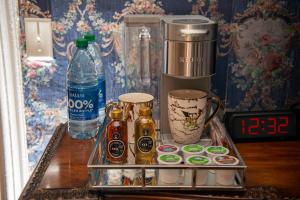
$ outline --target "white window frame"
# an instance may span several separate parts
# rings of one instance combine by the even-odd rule
[[[1,190],[0,198],[11,200],[18,199],[21,192],[28,178],[28,160],[26,136],[26,130],[24,104],[22,74],[19,37],[19,21],[18,0],[0,0],[1,9],[0,16],[0,121],[0,153],[3,154],[4,163],[0,162],[0,182]]]

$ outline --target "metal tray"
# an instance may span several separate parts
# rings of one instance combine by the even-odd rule
[[[101,127],[87,165],[89,176],[89,188],[98,190],[107,191],[112,190],[129,191],[133,189],[142,191],[157,190],[199,190],[203,191],[207,190],[224,191],[237,191],[244,190],[245,184],[245,172],[246,166],[236,147],[228,134],[226,132],[226,147],[230,150],[230,154],[238,158],[240,162],[239,165],[233,166],[219,166],[215,165],[197,166],[183,164],[177,165],[162,165],[158,164],[148,165],[131,165],[127,164],[121,165],[111,165],[107,164],[105,150],[105,128]],[[122,174],[121,183],[124,178],[124,170],[136,170],[139,177],[139,184],[135,185],[128,185],[109,183],[107,171],[112,172],[112,170],[118,170],[118,172]],[[234,184],[229,186],[218,185],[215,181],[215,170],[235,170],[235,179]],[[180,170],[179,182],[170,184],[162,183],[159,176],[159,170]],[[171,135],[167,133],[163,134],[157,129],[157,144],[173,144]],[[197,185],[196,177],[197,177],[198,170],[208,170],[208,179],[206,185]],[[146,175],[149,170],[154,170],[155,173],[156,185],[148,185]],[[199,143],[204,146],[210,145],[211,141],[209,137],[205,136],[201,138]],[[191,173],[191,177],[187,180],[186,173]],[[181,145],[176,144],[177,146]]]

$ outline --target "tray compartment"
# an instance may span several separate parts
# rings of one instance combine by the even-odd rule
[[[195,166],[183,164],[177,165],[161,165],[157,164],[151,165],[109,165],[105,156],[105,132],[103,127],[99,129],[98,136],[88,162],[89,180],[89,187],[93,189],[102,190],[114,190],[129,191],[130,189],[141,190],[221,190],[243,190],[244,188],[246,166],[243,160],[231,139],[229,135],[226,132],[226,147],[230,150],[230,154],[238,158],[240,162],[239,165],[233,166],[219,166],[215,165],[201,166]],[[235,174],[234,185],[219,185],[215,180],[215,176],[216,170],[233,170]],[[157,138],[158,136],[157,144],[172,144],[172,136],[169,134],[162,134],[158,131]],[[202,137],[199,143],[200,145],[207,146],[211,144],[211,140],[207,137]],[[163,180],[160,175],[162,173],[168,173],[171,175],[178,174],[178,178],[176,175],[170,178],[172,180]],[[205,171],[208,172],[206,185],[199,182]],[[127,177],[135,177],[134,179]],[[196,178],[200,176],[198,180]],[[177,181],[173,180],[178,179]]]

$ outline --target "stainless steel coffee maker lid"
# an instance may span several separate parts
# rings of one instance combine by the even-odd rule
[[[164,42],[164,64],[163,73],[173,76],[184,78],[197,78],[214,75],[215,71],[216,48],[217,32],[217,23],[205,17],[197,15],[174,15],[172,16],[166,16],[162,17],[161,23]]]
[[[195,41],[212,40],[216,40],[217,38],[217,23],[203,16],[197,15],[168,15],[161,18],[164,38],[164,39],[168,40],[181,41]]]

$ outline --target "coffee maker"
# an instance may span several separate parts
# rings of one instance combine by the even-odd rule
[[[203,90],[210,94],[211,86],[211,79],[215,72],[217,32],[217,23],[205,17],[197,15],[172,15],[162,17],[161,22],[161,27],[164,44],[163,57],[164,60],[162,73],[160,81],[160,122],[161,120],[160,127],[162,133],[170,133],[168,118],[168,92],[172,90],[181,89],[190,89]]]

